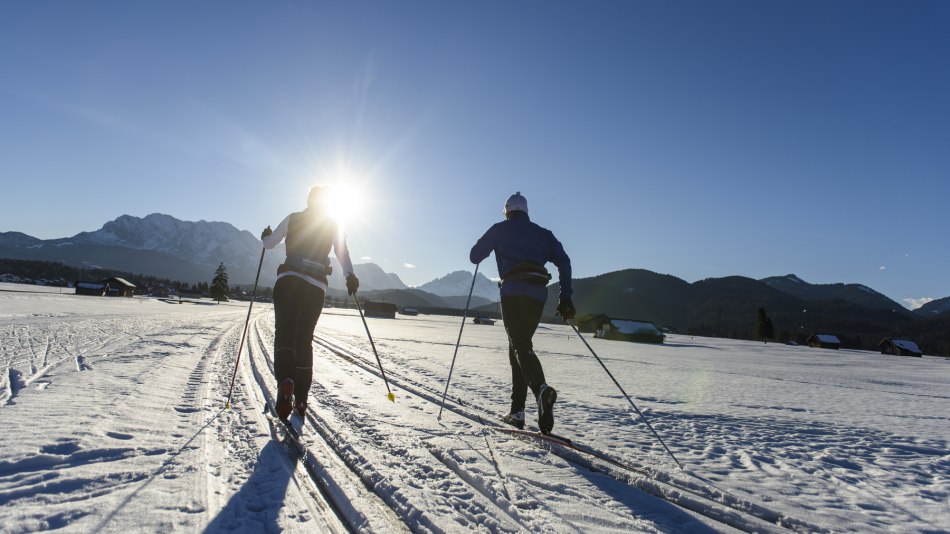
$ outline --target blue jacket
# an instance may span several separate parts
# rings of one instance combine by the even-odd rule
[[[511,296],[524,295],[545,302],[547,294],[546,286],[539,284],[514,280],[504,281],[507,274],[511,273],[515,266],[522,262],[529,262],[542,266],[551,261],[558,268],[560,287],[560,298],[570,298],[572,295],[570,259],[552,232],[530,221],[528,215],[522,212],[513,212],[509,219],[495,224],[479,239],[470,251],[470,260],[474,263],[478,264],[494,252],[499,274],[502,278],[501,296]]]

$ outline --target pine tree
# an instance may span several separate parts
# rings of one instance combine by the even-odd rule
[[[774,339],[774,328],[770,318],[766,314],[765,308],[759,308],[757,316],[755,330],[755,337],[761,339],[767,343],[770,340]]]
[[[228,284],[228,276],[226,268],[222,261],[216,271],[211,284],[210,291],[212,298],[218,302],[223,300],[227,300]]]

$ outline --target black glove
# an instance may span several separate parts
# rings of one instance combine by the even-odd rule
[[[570,298],[562,298],[559,302],[557,309],[557,314],[567,321],[573,319],[576,313],[576,310]]]
[[[357,277],[353,273],[349,273],[346,278],[346,284],[348,295],[353,295],[356,293],[359,286],[359,281]]]
[[[262,240],[269,236],[273,233],[269,225],[262,231],[261,238]]]

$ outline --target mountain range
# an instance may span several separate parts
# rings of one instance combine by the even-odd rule
[[[707,279],[689,283],[676,277],[640,269],[627,269],[593,277],[574,280],[574,302],[579,314],[604,314],[611,317],[646,320],[682,333],[744,339],[752,338],[756,314],[759,308],[764,308],[774,324],[778,341],[803,343],[810,333],[827,333],[839,335],[845,347],[872,350],[883,337],[913,338],[930,354],[950,355],[950,299],[935,300],[926,308],[912,311],[867,286],[856,284],[810,284],[792,274],[758,280],[740,276]],[[556,283],[549,286],[544,315],[554,319],[559,287]],[[491,313],[490,307],[476,312]]]
[[[15,231],[0,233],[0,258],[48,261],[81,268],[101,268],[171,279],[191,283],[207,282],[219,264],[224,263],[228,270],[231,285],[249,285],[253,283],[261,257],[261,243],[258,237],[224,222],[187,222],[164,214],[154,213],[142,218],[124,215],[106,223],[99,230],[79,233],[71,237],[43,240]],[[472,276],[464,271],[458,271],[423,285],[419,290],[429,295],[418,302],[422,305],[440,308],[464,307]],[[375,263],[354,264],[355,273],[360,280],[361,292],[410,290],[395,273],[387,273]],[[261,286],[273,286],[277,267],[285,256],[285,246],[281,244],[264,254],[259,281]],[[482,275],[478,276],[472,303],[482,305],[497,299],[497,286]],[[338,260],[331,256],[333,270],[328,280],[332,295],[345,292],[345,279]]]
[[[858,284],[811,284],[792,274],[757,280],[740,276],[708,279],[690,283],[676,277],[640,269],[630,269],[574,280],[574,301],[579,313],[648,320],[687,333],[749,338],[757,308],[765,308],[776,327],[779,340],[801,341],[804,334],[820,330],[844,336],[855,348],[871,348],[883,336],[914,337],[927,349],[928,345],[950,355],[950,297],[935,300],[912,312],[871,288]],[[225,263],[232,285],[250,285],[254,280],[262,252],[259,238],[224,222],[188,222],[158,213],[141,218],[123,215],[92,232],[82,232],[70,238],[43,240],[15,231],[0,233],[0,258],[53,261],[77,267],[110,269],[195,283],[209,281],[219,263]],[[498,285],[479,273],[474,280],[468,271],[456,271],[411,289],[396,276],[371,263],[354,265],[363,297],[447,313],[465,307],[470,288],[472,292],[471,312],[498,317]],[[262,286],[273,286],[277,265],[285,258],[283,244],[265,254],[259,280]],[[329,280],[330,296],[345,296],[345,281],[334,257],[334,271]],[[544,315],[554,321],[559,285],[551,284]]]

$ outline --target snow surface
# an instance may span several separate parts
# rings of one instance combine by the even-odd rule
[[[732,532],[734,528],[682,507],[692,498],[685,491],[650,492],[664,480],[679,480],[680,487],[702,487],[754,508],[769,509],[799,530],[867,532],[950,532],[950,386],[950,360],[932,357],[906,358],[859,351],[822,349],[673,335],[661,346],[586,338],[688,472],[681,472],[568,325],[541,325],[534,339],[549,383],[558,389],[555,430],[641,471],[640,476],[492,429],[476,418],[492,419],[507,411],[510,378],[504,329],[465,326],[442,419],[436,417],[460,327],[459,317],[425,316],[367,320],[396,399],[390,404],[359,316],[348,310],[327,309],[318,324],[310,412],[304,434],[309,454],[297,461],[273,438],[260,407],[274,394],[268,361],[273,349],[273,312],[269,305],[255,304],[230,410],[224,406],[247,310],[246,304],[201,305],[56,294],[0,292],[0,532],[199,531],[346,531],[339,517],[362,530],[377,532],[555,531],[560,532]],[[333,496],[336,513],[320,498],[323,493]]]

